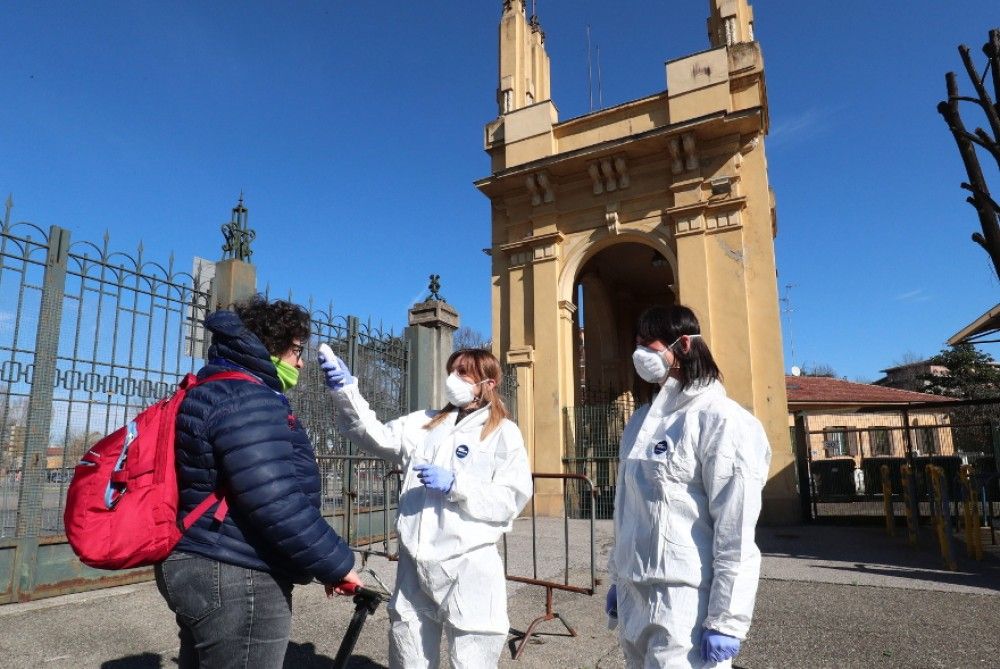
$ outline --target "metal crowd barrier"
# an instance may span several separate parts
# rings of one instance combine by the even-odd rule
[[[892,489],[889,466],[883,463],[880,468],[883,499],[883,504],[887,533],[890,537],[895,536],[895,518],[892,497]]]
[[[353,549],[361,555],[363,563],[371,556],[380,556],[392,561],[398,560],[398,545],[394,529],[402,477],[401,470],[392,468],[382,459],[359,455],[317,456],[323,484],[323,512]],[[508,534],[502,538],[505,578],[509,581],[542,587],[546,592],[544,613],[532,620],[524,632],[511,630],[521,638],[513,658],[519,659],[528,641],[539,633],[534,630],[544,621],[559,620],[573,638],[577,632],[562,615],[554,610],[553,595],[555,590],[588,595],[594,595],[596,584],[595,503],[589,504],[589,583],[570,583],[570,511],[573,507],[567,483],[574,482],[586,487],[586,492],[593,499],[596,493],[593,483],[587,476],[580,474],[533,473],[533,485],[539,480],[560,480],[563,504],[561,553],[563,572],[561,581],[539,578],[539,524],[534,494],[530,503],[531,533],[531,576],[509,573]]]
[[[503,539],[503,552],[506,580],[545,588],[545,612],[533,620],[523,633],[511,630],[522,638],[514,654],[514,660],[519,659],[530,639],[537,634],[534,630],[540,623],[558,619],[573,638],[577,635],[575,630],[564,617],[553,609],[553,592],[557,590],[592,596],[596,587],[595,500],[596,492],[592,481],[583,474],[532,473],[533,485],[540,479],[553,479],[562,481],[563,521],[563,577],[562,582],[538,578],[538,521],[534,494],[531,501],[532,577],[509,574],[508,545],[507,535]],[[570,481],[579,481],[581,485],[586,485],[591,497],[589,508],[589,570],[590,574],[589,585],[570,584],[569,511],[572,507],[566,485]]]

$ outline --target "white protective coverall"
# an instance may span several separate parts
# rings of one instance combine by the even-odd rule
[[[744,640],[751,622],[759,576],[760,554],[753,537],[761,506],[761,492],[769,469],[770,449],[761,423],[728,397],[718,380],[681,390],[678,380],[670,378],[650,405],[639,408],[627,424],[622,438],[614,517],[616,540],[609,562],[609,575],[617,587],[620,642],[629,668],[731,667],[731,659],[718,664],[701,660],[701,632],[706,627]]]
[[[437,667],[442,627],[448,632],[451,668],[496,666],[509,630],[505,574],[496,544],[532,496],[532,478],[519,427],[507,419],[482,440],[481,433],[489,414],[489,406],[478,409],[456,424],[457,413],[430,430],[423,428],[437,413],[420,410],[382,425],[354,383],[332,392],[338,411],[338,429],[357,446],[392,463],[404,472],[401,486],[397,530],[401,546],[395,592],[390,602],[390,667]],[[454,471],[455,481],[447,495],[424,487],[412,467],[427,462]]]

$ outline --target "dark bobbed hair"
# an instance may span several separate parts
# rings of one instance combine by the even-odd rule
[[[636,327],[636,336],[641,343],[657,340],[670,347],[681,335],[701,335],[700,325],[693,311],[685,306],[677,304],[669,306],[656,306],[648,308],[639,316]],[[704,339],[700,336],[690,340],[690,346],[686,354],[679,345],[673,347],[672,351],[680,367],[682,386],[686,388],[690,385],[704,383],[721,379],[722,375]]]
[[[233,309],[246,327],[260,339],[270,355],[279,356],[289,350],[293,345],[295,340],[308,341],[311,331],[311,319],[309,314],[302,306],[283,300],[268,301],[262,294],[257,294],[234,305]]]

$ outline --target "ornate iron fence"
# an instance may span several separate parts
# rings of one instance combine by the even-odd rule
[[[199,289],[200,278],[174,269],[172,258],[165,266],[145,259],[141,244],[134,255],[111,251],[107,234],[100,246],[87,242],[71,243],[69,231],[53,225],[46,231],[30,223],[9,224],[9,206],[0,238],[0,374],[3,380],[0,402],[3,431],[0,494],[0,572],[0,601],[62,592],[63,584],[87,580],[84,569],[66,548],[62,524],[66,490],[75,464],[89,445],[171,391],[180,376],[202,364],[191,352],[198,350],[192,318],[206,310],[210,295]],[[125,574],[111,577],[116,583],[133,578]]]
[[[625,394],[605,402],[564,408],[565,430],[567,441],[564,459],[567,472],[586,476],[593,484],[593,492],[582,488],[570,492],[569,499],[574,505],[571,518],[589,518],[591,504],[596,506],[594,513],[596,518],[612,518],[618,471],[620,444],[625,425],[635,410],[636,406],[632,396]]]
[[[171,391],[182,376],[203,366],[204,335],[200,324],[212,301],[203,277],[175,270],[173,257],[164,265],[148,260],[141,245],[133,255],[112,251],[107,234],[99,246],[86,241],[71,243],[69,231],[53,225],[48,231],[29,223],[11,224],[9,204],[0,231],[0,603],[149,578],[149,570],[109,574],[86,568],[75,559],[65,541],[62,524],[65,495],[76,462],[89,446]],[[360,377],[363,391],[384,420],[406,411],[408,349],[404,338],[353,317],[340,317],[309,304],[314,327],[308,353],[314,361],[317,343],[327,341]],[[350,454],[349,446],[334,431],[333,410],[321,381],[318,365],[306,365],[301,384],[290,394],[292,405],[305,423],[319,453]],[[346,466],[347,486],[327,488],[326,515],[335,516],[343,498],[359,490],[353,479],[372,467]],[[381,495],[381,504],[392,503],[391,493]],[[377,494],[373,490],[364,502],[371,506]]]

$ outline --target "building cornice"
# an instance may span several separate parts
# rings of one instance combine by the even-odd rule
[[[758,106],[732,113],[721,111],[673,124],[669,124],[643,132],[611,140],[566,152],[544,157],[506,169],[472,182],[480,191],[489,196],[493,190],[503,182],[544,169],[550,169],[583,158],[591,158],[616,151],[628,145],[645,140],[668,136],[718,121],[728,123],[757,118],[763,120],[763,107]]]

